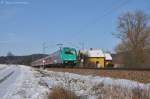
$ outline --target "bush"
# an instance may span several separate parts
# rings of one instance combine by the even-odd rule
[[[74,93],[69,90],[65,89],[61,87],[54,87],[52,91],[49,95],[49,98],[47,99],[78,99],[78,97],[74,94],[76,93]]]

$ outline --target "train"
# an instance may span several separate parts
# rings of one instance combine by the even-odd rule
[[[61,48],[55,52],[44,58],[40,59],[37,60],[31,63],[31,66],[35,66],[33,67],[40,66],[52,66],[50,65],[64,66],[66,65],[75,66],[77,62],[77,52],[75,48],[66,47],[62,47],[64,48]]]
[[[75,48],[68,47],[64,47],[62,48],[61,48],[55,52],[46,57],[42,58],[32,62],[31,65],[31,66],[35,67],[44,66],[48,67],[57,66],[61,66],[65,67],[68,66],[72,67],[77,66],[87,67],[102,68],[109,67],[113,67],[112,59],[111,54],[107,53],[104,53],[102,50],[98,49],[82,50],[77,51]]]

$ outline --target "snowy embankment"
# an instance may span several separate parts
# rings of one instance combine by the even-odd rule
[[[143,84],[138,82],[122,79],[115,79],[107,77],[103,77],[88,75],[90,76],[84,76],[76,74],[70,73],[47,71],[39,71],[42,73],[41,80],[42,82],[40,83],[45,83],[51,89],[55,86],[60,86],[70,90],[74,92],[79,96],[83,97],[87,97],[84,99],[95,99],[101,95],[102,95],[102,98],[100,99],[110,99],[110,97],[104,97],[111,94],[121,94],[121,91],[124,95],[124,99],[131,99],[133,95],[132,91],[137,90],[137,89],[140,91],[146,90],[146,94],[144,91],[144,94],[149,95],[148,98],[150,95],[147,93],[150,92],[150,84]],[[118,92],[116,93],[114,93],[114,92],[116,88]],[[116,98],[114,97],[112,97],[112,99]],[[110,91],[112,92],[109,92]]]
[[[80,99],[97,99],[97,97],[102,97],[99,99],[117,99],[117,95],[121,95],[123,99],[132,99],[134,93],[132,92],[139,92],[143,94],[150,95],[146,92],[150,92],[150,84],[144,84],[133,81],[122,79],[117,79],[107,78],[89,75],[90,76],[85,76],[71,73],[57,72],[35,69],[26,66],[18,65],[19,66],[13,65],[8,66],[4,65],[0,65],[0,95],[1,99],[47,99],[48,93],[52,91],[54,86],[60,86],[64,88],[68,89],[76,93],[76,95],[80,97]],[[149,98],[150,96],[145,96]]]

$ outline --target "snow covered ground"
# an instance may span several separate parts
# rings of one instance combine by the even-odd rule
[[[122,96],[123,98],[124,99],[133,99],[132,96],[132,91],[140,88],[141,94],[143,89],[147,91],[146,95],[147,94],[149,98],[150,99],[150,83],[146,84],[139,83],[139,82],[122,79],[115,79],[107,77],[91,76],[93,75],[86,76],[70,73],[64,72],[66,73],[62,72],[44,71],[40,71],[43,75],[41,76],[41,80],[39,80],[44,82],[42,83],[46,83],[49,88],[51,89],[55,86],[60,86],[70,90],[74,92],[79,96],[83,97],[83,99],[98,99],[96,98],[100,95],[102,95],[103,98],[100,99],[116,99],[115,97],[113,98],[103,97],[106,95],[114,94],[115,92],[112,91],[122,91],[117,93],[117,94],[121,94],[121,92],[127,97]],[[104,92],[107,91],[111,91],[111,93],[109,92]]]
[[[118,90],[122,92],[126,92],[127,96],[129,96],[125,99],[130,99],[131,96],[132,98],[132,90],[138,88],[142,89],[147,90],[150,92],[150,83],[146,84],[144,84],[133,81],[122,79],[105,78],[96,76],[88,75],[90,76],[85,76],[71,73],[57,72],[35,69],[26,66],[20,65],[8,65],[10,66],[4,65],[0,65],[0,99],[47,99],[48,94],[52,89],[52,88],[56,86],[60,86],[70,90],[74,92],[80,97],[83,97],[80,99],[95,99],[100,95],[102,95],[103,99],[107,99],[103,96],[105,96],[112,93],[108,92],[106,94],[106,91],[110,91],[115,89],[113,88],[119,88]]]
[[[39,85],[38,80],[33,74],[32,70],[31,68],[19,65],[18,66],[14,65],[8,65],[10,66],[4,65],[0,65],[0,97],[1,97],[0,99],[47,99],[44,97],[47,97],[46,92],[48,92],[48,89],[46,87]]]

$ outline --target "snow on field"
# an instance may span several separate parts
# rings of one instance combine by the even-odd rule
[[[3,64],[0,65],[0,70],[5,69],[3,68],[7,68],[7,65],[3,65],[5,64],[1,65]]]
[[[71,73],[63,72],[56,72],[44,70],[30,68],[30,67],[19,65],[8,65],[10,66],[4,65],[0,65],[0,95],[1,99],[47,99],[48,93],[49,92],[56,86],[60,86],[70,90],[74,92],[80,97],[83,97],[80,99],[96,99],[101,94],[103,98],[100,99],[110,99],[110,97],[108,98],[104,97],[115,93],[112,91],[118,89],[117,94],[125,93],[126,98],[123,99],[131,99],[132,94],[132,90],[137,88],[149,90],[150,92],[150,84],[144,84],[133,81],[122,79],[117,79],[107,78],[89,75],[90,76],[85,76]],[[115,99],[114,97],[111,99]]]
[[[28,67],[22,66],[11,65],[9,66],[3,65],[4,69],[0,70],[0,97],[1,97],[0,99],[46,99],[46,92],[48,92],[47,88],[43,87],[45,86],[40,86],[38,82],[39,82],[37,78],[35,78],[32,72],[32,69]],[[1,64],[0,67],[2,66]]]
[[[129,97],[125,98],[127,99],[131,99],[129,98],[133,95],[131,94],[130,94],[132,90],[138,88],[142,89],[146,89],[150,91],[150,84],[144,84],[133,81],[122,79],[115,79],[103,77],[88,75],[90,76],[85,76],[71,73],[63,72],[44,71],[43,71],[40,71],[43,73],[43,77],[41,77],[41,81],[43,81],[43,83],[46,83],[50,89],[54,87],[55,86],[63,86],[65,88],[75,92],[78,96],[86,96],[86,99],[87,99],[87,96],[90,99],[96,99],[96,98],[101,92],[102,91],[100,87],[105,88],[106,88],[110,87],[115,86],[117,89],[118,87],[122,89],[118,89],[123,92],[128,92]],[[111,89],[113,89],[112,87]]]

